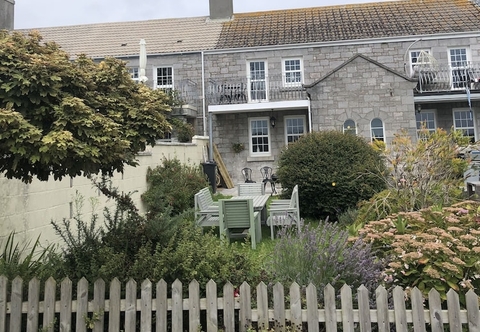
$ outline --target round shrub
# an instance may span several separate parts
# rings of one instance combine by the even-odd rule
[[[300,208],[302,215],[317,218],[324,218],[328,216],[335,219],[337,214],[356,206],[357,202],[368,199],[378,192],[384,189],[385,183],[383,179],[386,168],[379,151],[377,151],[363,138],[337,131],[323,131],[310,133],[304,136],[296,142],[291,144],[282,151],[278,164],[279,168],[277,174],[287,197],[295,185],[299,185],[299,194]]]
[[[195,167],[180,163],[179,159],[164,159],[163,164],[153,169],[149,169],[147,173],[148,190],[142,194],[142,201],[146,204],[149,216],[165,213],[168,207],[172,215],[180,214],[194,205],[194,195],[201,189],[209,185],[205,175],[199,166]]]

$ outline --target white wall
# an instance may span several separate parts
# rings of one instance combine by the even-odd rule
[[[18,180],[8,179],[0,174],[0,240],[13,231],[17,232],[16,241],[35,240],[40,234],[40,241],[44,244],[57,242],[58,238],[53,229],[51,221],[61,221],[65,218],[70,218],[72,208],[76,209],[74,203],[77,192],[85,198],[82,211],[86,215],[82,220],[89,221],[92,211],[90,198],[98,202],[95,211],[103,217],[103,207],[108,206],[113,206],[113,202],[109,201],[92,186],[92,182],[85,177],[65,178],[60,181],[51,180],[43,182],[35,179],[28,185]],[[170,159],[177,158],[183,163],[191,165],[200,165],[204,160],[204,155],[208,141],[208,137],[201,137],[195,136],[191,143],[160,143],[138,156],[139,165],[135,167],[126,167],[123,174],[118,173],[113,176],[112,181],[113,186],[124,192],[135,192],[132,197],[138,208],[144,211],[140,196],[147,189],[146,176],[147,170],[162,164],[164,158]]]

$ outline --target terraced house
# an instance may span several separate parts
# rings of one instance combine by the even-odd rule
[[[461,130],[473,140],[478,140],[480,119],[480,8],[477,0],[406,0],[248,13],[233,13],[233,0],[210,0],[210,15],[206,17],[183,18],[70,26],[38,29],[46,40],[54,40],[73,56],[82,52],[98,60],[110,55],[127,61],[133,78],[139,78],[139,41],[145,38],[147,51],[146,84],[177,93],[184,104],[173,113],[196,125],[198,135],[211,135],[234,182],[242,182],[241,168],[250,166],[254,171],[254,180],[260,180],[260,172],[255,171],[262,166],[275,166],[281,149],[307,132],[329,129],[345,130],[372,140],[383,140],[388,145],[396,132],[405,128],[415,139],[422,124],[430,130],[440,128]]]

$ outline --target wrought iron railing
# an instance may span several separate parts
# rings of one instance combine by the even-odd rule
[[[286,83],[285,76],[279,75],[277,76],[269,76],[259,79],[254,79],[248,78],[225,81],[220,81],[210,80],[207,85],[206,96],[209,105],[234,104],[261,102],[297,100],[306,99],[306,93],[301,83]]]
[[[480,64],[466,64],[465,66],[459,67],[454,67],[447,65],[439,65],[431,66],[425,65],[414,69],[414,77],[418,77],[417,91],[421,93],[426,92],[454,91],[457,90],[480,90]]]

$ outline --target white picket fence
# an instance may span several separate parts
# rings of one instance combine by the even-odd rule
[[[230,282],[223,286],[222,297],[217,297],[217,284],[211,280],[206,286],[206,297],[201,299],[199,283],[194,280],[188,284],[188,297],[184,299],[183,284],[177,280],[169,288],[163,279],[155,285],[148,280],[143,281],[139,290],[135,281],[131,280],[123,287],[117,279],[112,280],[107,295],[105,282],[99,279],[94,283],[93,296],[89,297],[89,285],[86,279],[81,279],[76,287],[76,299],[73,298],[73,284],[68,278],[58,285],[52,277],[43,285],[44,291],[41,299],[41,284],[38,279],[32,279],[28,284],[28,294],[23,294],[24,285],[22,279],[17,277],[10,282],[4,277],[0,277],[0,332],[29,332],[68,331],[85,332],[89,330],[96,331],[123,332],[204,331],[246,331],[247,327],[272,327],[277,331],[371,331],[373,327],[380,332],[422,331],[443,332],[480,331],[479,297],[471,290],[466,294],[466,309],[460,309],[459,295],[451,289],[447,294],[446,309],[442,307],[439,293],[433,289],[429,294],[428,307],[424,307],[424,300],[419,290],[412,289],[410,298],[406,299],[404,290],[398,286],[392,292],[393,308],[389,308],[388,293],[383,287],[377,288],[375,295],[375,308],[370,307],[370,295],[365,287],[361,286],[355,296],[346,284],[337,295],[331,285],[325,286],[323,303],[317,302],[317,288],[311,284],[304,288],[293,282],[286,295],[284,285],[278,283],[270,288],[261,282],[253,293],[248,283],[243,283],[236,291]],[[335,304],[339,297],[341,305],[338,309]]]

